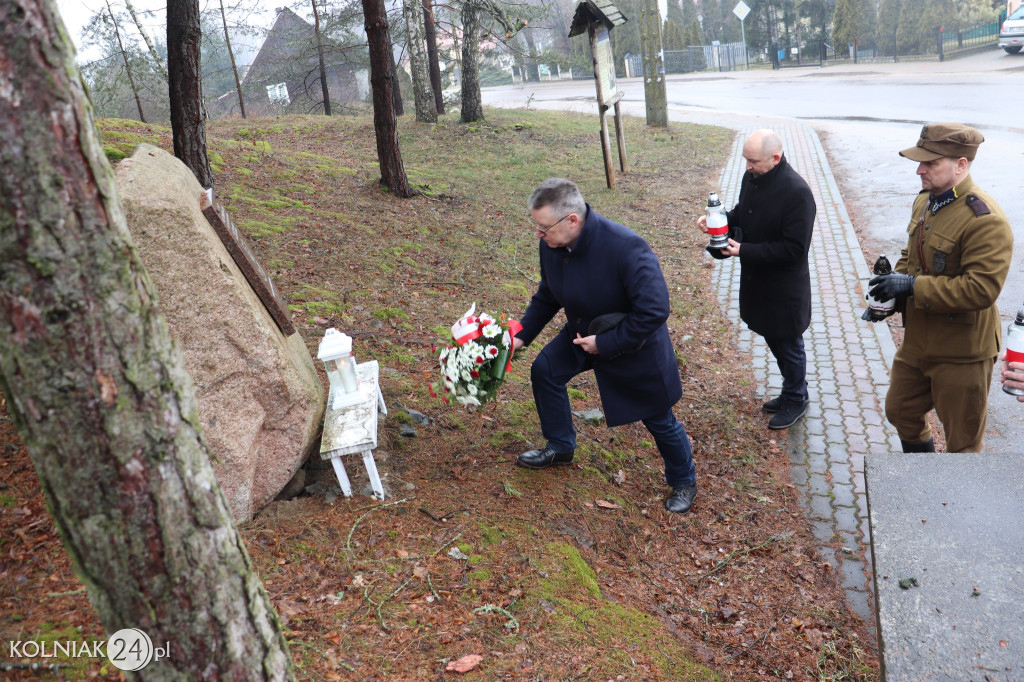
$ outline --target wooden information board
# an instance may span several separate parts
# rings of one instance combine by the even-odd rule
[[[595,31],[594,41],[595,73],[600,82],[601,104],[609,106],[619,98],[616,83],[614,60],[608,29],[600,25]]]

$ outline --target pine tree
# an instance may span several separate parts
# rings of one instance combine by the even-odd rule
[[[906,2],[901,6],[899,24],[899,45],[900,53],[921,54],[933,53],[937,51],[937,41],[938,29],[948,27],[954,31],[957,24],[955,4],[953,0],[923,0],[919,2]]]
[[[609,35],[615,61],[617,65],[622,65],[624,59],[627,54],[637,55],[641,53],[640,20],[640,6],[638,0],[619,0],[616,5],[624,16],[630,19],[625,23],[616,27]],[[586,51],[589,55],[589,45]]]
[[[875,18],[873,0],[837,0],[833,16],[833,25],[832,34],[838,51],[847,46],[852,46],[856,40],[857,45],[862,47],[873,42]]]
[[[664,50],[681,50],[685,47],[683,33],[678,24],[669,19],[664,22],[662,34],[662,46]]]
[[[878,9],[876,36],[876,43],[883,54],[894,55],[899,47],[899,36],[902,31],[900,24],[900,19],[902,0],[881,0]]]
[[[702,43],[698,21],[692,20],[686,27],[684,34],[684,42],[687,47],[702,45]]]

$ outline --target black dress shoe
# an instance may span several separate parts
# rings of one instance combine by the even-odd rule
[[[912,443],[901,440],[902,449],[904,453],[932,453],[936,452],[934,444],[934,440],[930,438],[929,440],[921,443]]]
[[[533,469],[544,469],[554,465],[565,465],[573,463],[574,451],[570,451],[565,453],[560,453],[555,451],[549,447],[531,450],[519,455],[516,460],[516,464],[522,467]]]
[[[765,412],[770,413],[774,413],[778,412],[781,408],[783,399],[780,395],[764,403],[762,407]]]
[[[679,488],[674,489],[672,494],[665,500],[665,506],[668,511],[681,514],[687,513],[691,508],[694,500],[697,494],[697,485]]]
[[[778,430],[787,428],[793,425],[806,413],[810,401],[795,402],[787,399],[783,399],[781,408],[769,421],[768,428],[774,430]]]

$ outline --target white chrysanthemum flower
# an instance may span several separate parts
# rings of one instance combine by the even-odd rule
[[[484,337],[489,339],[494,338],[500,335],[503,331],[499,325],[491,323],[484,327],[482,331]]]
[[[467,405],[480,406],[481,402],[477,398],[470,396],[457,396],[456,400],[463,405]]]

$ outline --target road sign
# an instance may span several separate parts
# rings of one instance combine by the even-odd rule
[[[742,0],[733,8],[733,13],[742,23],[750,11],[750,7]]]

